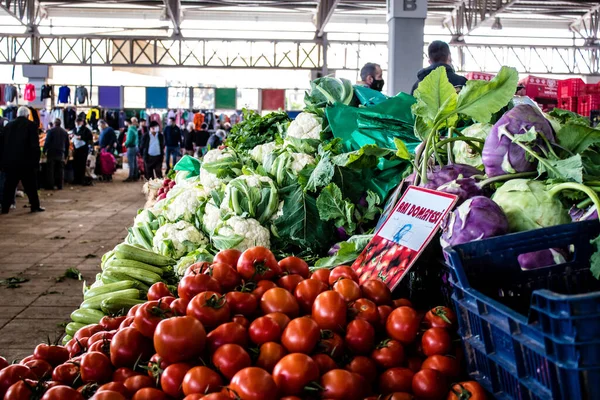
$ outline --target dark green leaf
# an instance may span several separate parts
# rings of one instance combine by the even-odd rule
[[[334,166],[331,161],[329,152],[326,152],[321,158],[316,166],[308,166],[304,168],[311,173],[310,174],[304,185],[303,183],[306,175],[301,173],[298,178],[300,183],[306,191],[314,192],[330,183],[334,175]]]
[[[592,146],[600,144],[600,130],[588,126],[584,126],[577,124],[569,123],[564,125],[557,135],[557,140],[560,146],[575,154],[580,154]]]
[[[333,164],[340,166],[356,169],[371,169],[376,167],[379,162],[379,158],[389,156],[394,156],[394,150],[382,148],[374,144],[370,144],[362,147],[356,151],[345,153],[332,157]]]
[[[596,248],[590,259],[590,269],[592,273],[592,274],[596,279],[600,279],[600,236],[598,236],[590,242]]]
[[[538,171],[540,174],[547,173],[550,179],[560,179],[566,181],[574,181],[579,183],[583,183],[583,164],[581,155],[578,154],[563,160],[546,159],[545,162],[551,165],[554,169],[547,168],[545,164],[541,162],[538,163]]]

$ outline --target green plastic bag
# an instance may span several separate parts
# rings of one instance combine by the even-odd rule
[[[357,98],[362,105],[369,107],[376,105],[388,99],[389,97],[385,95],[380,92],[364,86],[354,85],[354,93]]]
[[[178,162],[173,169],[177,171],[188,171],[189,173],[188,177],[193,177],[198,176],[200,172],[200,168],[201,164],[200,161],[195,158],[188,155],[184,155]]]

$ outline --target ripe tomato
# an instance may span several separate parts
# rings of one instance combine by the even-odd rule
[[[16,382],[9,387],[5,394],[3,398],[5,400],[30,400],[31,398],[35,399],[39,398],[39,392],[43,390],[43,386],[36,381],[28,379],[24,379]]]
[[[158,354],[154,354],[148,362],[147,369],[147,374],[152,378],[160,378],[160,376],[164,370],[169,364],[164,360]]]
[[[277,285],[291,293],[293,293],[297,285],[304,280],[306,279],[301,276],[302,275],[296,274],[292,274],[288,275],[284,275],[277,281]]]
[[[354,270],[350,266],[341,265],[332,269],[329,278],[328,282],[330,286],[333,286],[339,279],[344,278],[350,279],[357,283],[359,282],[358,276]]]
[[[257,298],[260,301],[265,292],[270,289],[277,287],[277,286],[273,281],[267,280],[261,280],[256,283],[255,287],[252,292]]]
[[[117,331],[113,332],[102,331],[94,334],[87,340],[87,345],[89,346],[99,341],[108,340],[112,339],[116,333],[116,332]]]
[[[311,354],[319,341],[320,337],[320,332],[319,327],[315,321],[307,317],[293,319],[286,327],[281,337],[281,342],[288,352],[293,353],[298,353]]]
[[[456,358],[440,355],[433,355],[424,360],[421,367],[423,369],[432,369],[436,370],[440,372],[450,379],[456,379],[460,373],[460,367],[459,363]]]
[[[337,364],[335,362],[329,355],[325,354],[316,354],[312,356],[312,357],[316,364],[318,365],[319,369],[320,375],[322,375],[331,370],[338,368]]]
[[[386,305],[390,305],[392,302],[392,294],[389,288],[385,283],[380,280],[376,279],[368,279],[361,285],[361,289],[364,297],[374,302],[377,306]]]
[[[412,391],[417,398],[428,399],[443,399],[447,392],[447,384],[446,379],[441,372],[431,369],[423,369],[415,374],[412,381]]]
[[[65,347],[61,346],[52,345],[44,344],[40,344],[36,346],[33,354],[33,358],[38,359],[42,359],[50,364],[54,367],[65,362],[69,359],[69,351]]]
[[[247,292],[237,291],[232,292],[228,292],[225,296],[227,303],[229,306],[232,314],[239,314],[248,317],[253,315],[256,311],[258,307],[258,299],[253,293]]]
[[[232,378],[229,387],[233,391],[242,399],[247,400],[259,400],[274,399],[278,398],[278,389],[271,375],[263,369],[255,367],[249,367],[241,370]]]
[[[287,326],[291,320],[287,315],[280,312],[273,312],[275,313],[271,313],[264,315],[267,317],[272,319],[277,322],[281,329],[282,332]]]
[[[186,315],[187,307],[189,303],[190,302],[183,299],[179,298],[173,301],[169,306],[174,316],[184,316]]]
[[[227,250],[222,250],[218,252],[215,256],[213,260],[214,263],[223,263],[228,265],[234,268],[236,268],[239,258],[242,253],[238,250],[234,249],[225,249]]]
[[[282,271],[288,274],[297,274],[306,279],[309,277],[310,273],[309,266],[305,261],[297,257],[291,256],[283,259],[279,261],[279,265]]]
[[[220,392],[218,393],[211,393],[205,396],[201,394],[193,394],[185,397],[184,400],[231,400],[231,397],[227,394]]]
[[[215,351],[219,347],[225,344],[237,344],[245,348],[248,344],[248,331],[241,324],[234,322],[228,322],[220,325],[207,335],[206,340],[207,345],[211,353]]]
[[[78,339],[80,340],[84,337],[88,337],[88,338],[94,334],[103,330],[101,326],[97,324],[92,324],[94,325],[89,325],[84,327],[84,328],[79,329],[73,336],[74,339]],[[57,346],[55,347],[59,347],[61,346]]]
[[[228,379],[231,379],[239,371],[251,365],[251,360],[249,355],[241,346],[234,344],[225,344],[217,349],[212,356],[212,362],[216,369],[220,371],[220,373]]]
[[[447,307],[442,306],[438,306],[428,311],[425,316],[424,321],[425,325],[430,328],[434,328],[455,329],[457,325],[457,321],[456,314],[452,310]]]
[[[290,395],[299,395],[304,392],[305,387],[314,381],[318,380],[319,376],[319,368],[312,358],[307,355],[298,353],[285,355],[275,366],[273,372],[273,378],[281,394]]]
[[[228,292],[232,290],[241,283],[241,279],[239,275],[236,271],[234,266],[232,266],[227,263],[222,263],[216,262],[210,266],[205,273],[213,277],[221,285],[223,292]]]
[[[152,338],[157,325],[163,320],[172,316],[172,314],[169,306],[161,301],[148,301],[141,306],[136,312],[134,319],[134,323],[137,330],[145,336],[149,338]]]
[[[113,338],[110,345],[110,358],[114,367],[133,367],[138,359],[149,359],[153,353],[152,348],[152,341],[140,333],[137,329],[129,327],[118,331]]]
[[[146,387],[139,390],[133,396],[132,400],[169,400],[169,397],[162,391],[158,389]]]
[[[412,302],[410,300],[403,298],[399,299],[396,299],[392,301],[392,304],[393,308],[405,307],[409,307],[413,308]]]
[[[404,344],[407,344],[413,342],[417,334],[419,327],[419,318],[417,312],[411,307],[402,306],[402,307],[397,308],[390,313],[386,322],[386,330],[388,335],[392,338]]]
[[[333,285],[333,290],[334,290],[341,294],[344,300],[349,303],[359,299],[361,296],[361,291],[359,285],[354,281],[350,279],[344,278],[339,278]]]
[[[345,369],[351,372],[353,372],[363,377],[367,383],[372,384],[377,377],[377,367],[374,361],[368,357],[362,356],[356,356],[346,365]]]
[[[99,392],[107,391],[116,392],[121,394],[124,396],[128,396],[128,392],[126,388],[122,382],[109,382],[99,387],[96,393],[101,393]]]
[[[374,346],[375,338],[375,331],[372,325],[366,321],[361,319],[357,319],[352,321],[347,325],[345,339],[345,343],[348,349],[355,354],[370,354]]]
[[[250,323],[250,321],[244,316],[240,314],[236,315],[235,314],[232,318],[232,322],[238,323],[240,325],[246,329],[249,327]]]
[[[90,346],[88,348],[88,352],[100,352],[106,355],[106,356],[110,357],[110,346],[111,340],[102,340],[94,343]]]
[[[407,367],[415,373],[421,370],[423,368],[421,368],[423,361],[421,358],[414,356],[416,357],[409,357],[407,361]]]
[[[127,400],[127,396],[119,392],[113,391],[105,390],[101,392],[97,391],[95,395],[91,397],[91,400]]]
[[[79,370],[79,366],[74,363],[68,362],[55,367],[52,373],[52,380],[56,381],[64,385],[71,386],[79,376],[80,372]]]
[[[364,388],[361,384],[364,380],[356,378],[360,376],[349,371],[340,369],[333,369],[321,376],[320,385],[323,388],[321,394],[322,398],[341,400],[359,400],[363,398]]]
[[[0,356],[0,370],[1,370],[9,365],[8,361],[4,358],[5,357]]]
[[[272,342],[268,342],[261,345],[259,350],[259,354],[257,359],[255,365],[265,370],[270,373],[272,373],[274,367],[287,353],[284,347],[278,343]]]
[[[318,325],[320,329],[329,329],[340,333],[346,327],[346,303],[338,292],[331,290],[322,293],[317,296],[313,304],[312,311],[312,317]]]
[[[422,340],[422,345],[423,353],[427,356],[438,355],[442,355],[449,354],[452,349],[452,340],[447,330],[442,328],[431,328],[423,333]]]
[[[147,296],[148,300],[151,301],[158,300],[168,296],[173,296],[166,284],[163,282],[158,282],[156,283],[155,283],[149,288]]]
[[[371,353],[371,357],[380,368],[387,369],[397,367],[403,364],[405,357],[404,348],[400,342],[392,339],[385,339],[377,345],[376,349]]]
[[[38,380],[45,379],[50,379],[53,369],[52,365],[50,365],[47,361],[39,359],[35,359],[29,361],[23,364],[31,370]]]
[[[344,350],[344,341],[342,337],[338,334],[330,330],[320,330],[320,339],[317,346],[318,351],[328,355],[333,358],[338,358],[343,354]]]
[[[264,316],[258,318],[251,323],[248,332],[251,341],[257,345],[261,345],[266,342],[279,341],[282,331],[279,325],[274,319]]]
[[[24,365],[25,363],[35,359],[36,358],[32,355],[30,355],[22,359],[19,363],[19,364]]]
[[[225,296],[211,291],[206,291],[195,296],[188,305],[186,315],[194,318],[201,322],[205,328],[210,329],[214,328],[230,320],[230,309]]]
[[[132,369],[124,367],[116,369],[113,373],[112,380],[112,381],[120,383],[124,382],[127,378],[132,377],[130,376],[142,375],[141,373],[137,372]]]
[[[203,325],[197,320],[191,317],[174,317],[161,321],[158,325],[154,337],[154,344],[157,354],[168,363],[175,363],[194,359],[198,357],[204,349],[206,338],[206,334]],[[111,359],[112,357],[112,346],[111,348]]]
[[[447,397],[446,400],[459,400],[463,399],[476,400],[485,400],[487,397],[485,391],[480,384],[475,381],[467,381],[453,384]]]
[[[413,400],[416,398],[409,393],[403,392],[395,392],[390,394],[380,399],[383,400]]]
[[[78,338],[80,339],[75,338],[71,339],[65,346],[69,353],[69,357],[72,358],[80,355],[87,350],[89,338],[85,337]]]
[[[98,352],[89,352],[84,354],[80,363],[80,372],[82,381],[85,383],[91,382],[102,383],[109,381],[112,377],[112,366],[109,358],[105,354]]]
[[[377,310],[379,317],[379,321],[378,326],[385,328],[387,319],[389,315],[393,311],[393,307],[387,305],[377,306]]]
[[[412,392],[412,383],[415,373],[407,368],[394,367],[383,372],[379,377],[379,387],[381,394],[387,394],[395,392]]]
[[[349,310],[351,316],[355,319],[363,319],[375,326],[379,326],[380,319],[377,306],[372,301],[365,298],[360,298],[351,304]],[[341,283],[342,281],[338,282]]]
[[[269,280],[281,274],[281,270],[272,252],[266,248],[261,246],[257,246],[244,251],[239,258],[237,264],[237,272],[241,275],[242,279],[249,281],[258,281],[262,279]]]
[[[311,274],[310,279],[313,279],[318,280],[322,282],[328,287],[329,287],[329,279],[331,271],[330,269],[324,268],[320,268],[322,269],[318,269]]]
[[[187,267],[184,276],[199,274],[204,274],[209,267],[210,267],[210,263],[205,261],[199,261]]]
[[[187,373],[192,367],[192,365],[184,363],[176,363],[170,365],[166,367],[160,377],[160,386],[164,392],[170,396],[177,398],[183,397],[182,385],[184,378]]]
[[[129,310],[127,314],[127,317],[134,317],[136,312],[138,311],[136,310],[140,308],[142,304],[136,304],[130,309]]]
[[[190,369],[185,375],[182,384],[182,388],[183,392],[186,396],[192,394],[205,394],[219,391],[223,383],[222,379],[218,373],[207,367],[203,366],[198,366]]]
[[[179,283],[178,290],[179,297],[189,302],[195,296],[200,293],[208,291],[220,293],[222,292],[221,284],[211,276],[204,274],[195,274],[183,277]]]
[[[130,395],[134,394],[139,390],[146,387],[155,387],[155,380],[146,375],[135,375],[137,376],[132,376],[126,379],[123,383],[127,390]]]
[[[320,280],[316,279],[306,279],[298,284],[294,290],[294,295],[303,313],[310,313],[312,309],[312,306],[317,296],[321,293],[327,291],[328,286]]]
[[[77,390],[71,388],[63,385],[59,385],[51,388],[45,393],[41,400],[85,400],[81,393],[77,392]]]
[[[99,325],[104,329],[108,331],[114,330],[119,328],[120,324],[125,320],[126,316],[116,316],[118,317],[105,316],[99,321]]]
[[[298,303],[294,297],[290,292],[282,288],[276,287],[266,291],[260,301],[260,305],[263,312],[265,314],[276,312],[280,312],[286,314],[288,317],[293,318],[297,317],[299,313],[299,307]]]
[[[119,330],[121,330],[128,327],[131,327],[134,321],[134,315],[132,316],[127,316],[121,323],[118,329]],[[129,310],[133,310],[133,308]],[[136,309],[136,311],[138,307],[139,308],[138,306]]]

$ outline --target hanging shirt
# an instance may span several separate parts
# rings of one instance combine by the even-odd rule
[[[41,109],[39,113],[40,115],[40,122],[42,126],[42,129],[46,129],[46,128],[51,121],[52,123],[52,119],[51,112],[45,109]]]
[[[76,114],[76,112],[74,108],[67,108],[64,112],[64,124],[63,124],[66,130],[71,130],[75,128]]]
[[[127,120],[127,116],[125,112],[124,111],[120,111],[118,115],[118,125],[119,129],[121,129],[125,127],[125,121]]]
[[[13,102],[16,100],[17,96],[17,88],[13,85],[7,85],[5,88],[4,98],[7,103],[9,102]]]
[[[23,99],[28,102],[30,102],[35,101],[36,97],[36,95],[35,86],[30,83],[25,86],[25,89],[23,93]]]
[[[76,90],[75,96],[77,103],[82,104],[86,103],[88,100],[88,89],[83,86],[79,86]]]
[[[71,91],[69,87],[65,86],[62,86],[59,88],[58,101],[60,103],[66,104],[70,102],[70,93]]]
[[[43,85],[41,88],[40,100],[44,100],[48,98],[52,98],[53,92],[53,87],[50,85]]]

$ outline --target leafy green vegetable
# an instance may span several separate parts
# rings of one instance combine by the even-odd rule
[[[227,138],[227,145],[242,153],[249,151],[258,145],[263,144],[277,140],[282,140],[284,136],[290,121],[289,116],[284,112],[274,112],[262,117],[257,113],[253,111],[244,109],[244,116],[242,122],[233,126]]]
[[[345,79],[339,79],[331,76],[327,76],[315,80],[311,82],[311,90],[305,94],[305,103],[309,111],[335,104],[335,103],[350,104],[353,98],[354,90],[351,82]]]
[[[587,150],[592,146],[600,144],[600,130],[587,126],[583,126],[578,124],[568,123],[556,134],[559,145],[572,153],[580,154]]]
[[[538,163],[538,171],[540,174],[547,173],[548,177],[552,179],[560,179],[564,181],[574,181],[579,183],[583,183],[583,163],[581,155],[577,154],[573,156],[565,159],[548,159],[543,162]]]
[[[586,118],[574,112],[558,108],[555,108],[547,114],[552,117],[556,120],[563,125],[568,123],[586,126],[589,126],[589,120]]]
[[[347,232],[349,231],[353,232],[356,228],[356,224],[353,220],[354,208],[355,208],[354,204],[344,200],[340,188],[333,183],[325,187],[321,192],[316,202],[320,218],[326,221],[333,220],[337,227],[345,227]]]
[[[313,269],[330,268],[340,265],[349,264],[355,261],[373,237],[372,233],[367,235],[357,235],[350,237],[347,241],[338,243],[339,249],[334,255],[317,260]]]
[[[314,192],[330,183],[335,173],[335,166],[331,161],[330,152],[325,152],[318,162],[316,166],[312,165],[309,165],[302,170],[298,176],[298,181],[305,190],[310,192]]]
[[[362,147],[359,150],[341,154],[333,157],[332,162],[336,165],[356,169],[370,169],[374,168],[378,165],[380,157],[395,156],[394,150],[382,148],[374,144],[370,144]]]
[[[600,279],[600,236],[599,236],[589,242],[596,247],[596,250],[592,255],[590,259],[590,269],[592,273],[592,274],[596,279]]]

